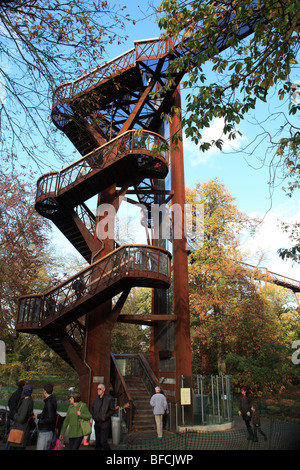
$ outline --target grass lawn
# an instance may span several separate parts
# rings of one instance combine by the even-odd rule
[[[66,382],[65,380],[55,376],[50,376],[46,377],[42,377],[38,380],[27,381],[33,386],[33,392],[32,396],[34,401],[34,405],[35,409],[42,409],[44,404],[43,401],[43,386],[47,383],[51,383],[54,387],[54,394],[57,400],[58,407],[58,411],[62,412],[67,410],[69,404],[70,388],[77,389],[76,379]],[[6,407],[9,398],[12,393],[16,390],[16,386],[10,386],[2,385],[0,389],[0,407]]]

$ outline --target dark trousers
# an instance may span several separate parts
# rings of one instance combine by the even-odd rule
[[[108,439],[110,427],[110,419],[102,423],[97,423],[96,421],[94,426],[96,438],[95,450],[111,450],[110,445],[109,447]]]
[[[253,435],[252,428],[250,423],[251,419],[252,418],[247,415],[245,415],[243,414],[242,416],[246,426],[248,433],[248,440],[249,440],[253,439]]]
[[[13,426],[13,421],[11,418],[9,421],[9,426],[8,435]],[[10,450],[10,442],[9,444],[8,439],[5,446],[5,450]]]
[[[69,449],[72,450],[78,450],[82,441],[83,437],[84,436],[79,436],[81,437],[69,438]]]
[[[267,440],[267,437],[265,433],[261,430],[261,426],[254,425],[253,427],[254,439],[257,440],[257,432],[258,432],[263,436],[265,441]]]

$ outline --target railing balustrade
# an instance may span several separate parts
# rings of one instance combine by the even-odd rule
[[[87,299],[116,282],[121,278],[128,276],[145,277],[145,278],[163,280],[163,282],[170,283],[171,258],[171,254],[166,250],[156,247],[144,245],[124,245],[74,276],[65,281],[55,288],[43,294],[24,296],[19,299],[18,316],[17,325],[29,326],[32,324],[40,329],[44,322],[52,321],[63,315],[66,309],[73,308],[80,299]]]
[[[268,281],[268,280],[279,283],[285,285],[287,287],[300,289],[300,281],[296,280],[280,274],[270,271],[267,268],[259,266],[256,266],[249,264],[241,262],[240,264],[246,269],[248,269],[255,273],[255,276],[256,274],[258,280],[263,280]]]
[[[149,394],[149,399],[155,392],[155,387],[160,384],[157,378],[151,369],[143,354],[119,354],[113,355],[113,360],[114,368],[112,376],[113,378],[114,390],[117,397],[117,402],[123,406],[126,401],[129,403],[128,412],[126,412],[125,417],[127,418],[126,423],[129,432],[131,429],[133,416],[132,412],[134,405],[134,400],[132,400],[126,385],[126,378],[133,377],[137,377],[141,378]],[[119,366],[121,360],[123,365]]]
[[[60,192],[65,191],[77,183],[87,179],[94,170],[102,170],[130,153],[139,153],[142,155],[138,159],[138,165],[142,167],[145,163],[145,158],[143,155],[143,150],[151,158],[155,157],[156,149],[160,149],[158,157],[162,159],[167,168],[169,164],[169,153],[165,150],[161,150],[166,144],[166,140],[156,133],[143,131],[129,131],[108,142],[60,171],[47,173],[38,179],[37,186],[36,202],[42,201],[45,197],[52,198],[58,196]]]
[[[126,427],[130,433],[132,427],[133,407],[133,401],[125,381],[123,376],[121,372],[117,361],[115,356],[111,352],[111,379],[110,377],[111,382],[117,402],[117,405],[122,409],[127,411],[124,414],[124,418],[126,422]]]

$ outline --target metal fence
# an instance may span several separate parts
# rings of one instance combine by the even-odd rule
[[[230,376],[227,375],[223,376],[214,375],[208,376],[199,375],[192,377],[182,376],[182,388],[191,387],[191,405],[181,405],[181,412],[183,425],[212,425],[228,423],[232,422],[232,402]]]

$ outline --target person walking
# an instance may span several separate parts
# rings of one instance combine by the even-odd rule
[[[108,442],[109,430],[110,430],[111,416],[115,413],[115,408],[112,396],[105,393],[105,384],[98,384],[97,389],[97,395],[94,400],[92,408],[92,417],[95,423],[94,426],[96,439],[95,450],[111,450],[110,446]]]
[[[162,438],[163,436],[163,417],[165,413],[168,409],[167,402],[165,395],[161,393],[161,389],[158,385],[155,389],[155,394],[153,395],[152,396],[150,400],[150,404],[153,410],[153,413],[155,418],[157,433],[158,438]]]
[[[69,426],[68,436],[69,440],[69,446],[70,450],[78,450],[83,438],[86,433],[81,426],[80,419],[88,422],[91,418],[91,415],[86,404],[81,401],[81,396],[79,392],[72,392],[69,399],[70,403],[67,413],[62,426],[59,439],[63,442],[64,435],[67,428]]]
[[[52,440],[56,422],[57,404],[56,399],[53,394],[53,386],[50,384],[46,384],[43,391],[44,399],[44,406],[41,414],[34,415],[34,419],[38,419],[38,429],[37,450],[49,450],[50,446]]]
[[[29,420],[33,418],[33,408],[32,389],[31,385],[25,385],[23,389],[19,403],[13,419],[13,424],[12,429],[16,429],[24,432],[24,436],[22,442],[18,444],[14,442],[10,442],[10,448],[13,450],[25,450],[29,440],[30,432]]]
[[[26,383],[25,380],[19,380],[17,383],[17,390],[14,391],[10,397],[8,401],[9,413],[9,430],[12,429],[14,416],[17,410],[18,405],[21,399],[22,392]],[[10,444],[8,440],[7,441],[5,446],[5,450],[10,450]]]
[[[265,433],[262,431],[261,426],[260,418],[260,414],[257,408],[256,404],[252,404],[251,411],[251,416],[253,427],[253,433],[254,435],[253,440],[254,442],[258,442],[257,433],[258,432],[263,436],[265,441],[267,441],[267,437]]]
[[[238,414],[242,417],[245,423],[247,429],[248,435],[247,439],[252,441],[253,437],[253,433],[250,422],[251,422],[251,412],[252,400],[250,396],[246,387],[242,387]]]

